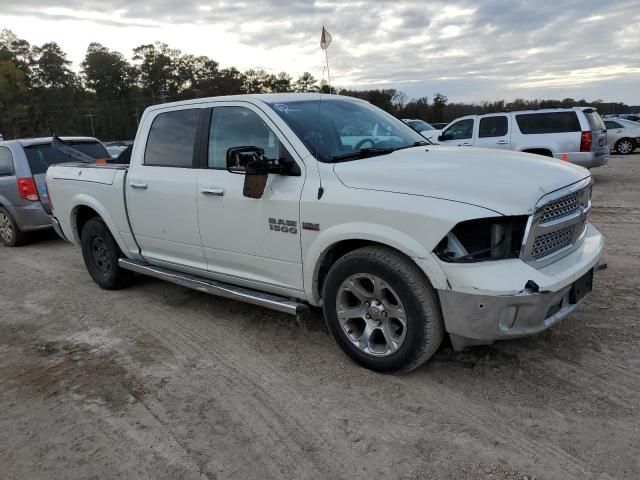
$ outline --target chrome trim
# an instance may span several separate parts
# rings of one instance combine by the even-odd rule
[[[540,219],[544,213],[546,206],[566,196],[583,191],[587,192],[593,183],[592,177],[588,177],[575,183],[545,195],[538,200],[533,214],[529,216],[524,234],[520,252],[520,258],[527,263],[535,268],[542,268],[567,255],[579,247],[583,240],[586,233],[587,219],[591,209],[591,199],[590,192],[585,205],[581,198],[583,206],[581,210],[569,215],[540,224]],[[573,225],[583,228],[575,228],[569,244],[540,258],[533,257],[532,252],[536,238],[542,235],[562,230]]]
[[[124,258],[120,258],[118,264],[124,269],[156,278],[199,291],[230,299],[236,300],[293,315],[301,315],[307,312],[309,308],[307,304],[293,300],[253,290],[203,278],[134,260]]]

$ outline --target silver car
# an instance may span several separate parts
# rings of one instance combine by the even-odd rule
[[[45,182],[45,174],[50,165],[67,162],[76,161],[52,146],[52,137],[34,139],[0,141],[0,242],[6,246],[16,246],[26,243],[28,232],[51,228],[52,224],[50,219],[51,205]],[[88,137],[62,137],[67,144],[95,158],[107,159],[110,157],[104,146],[97,139]]]
[[[613,119],[609,118],[604,120],[607,131],[608,145],[611,150],[624,155],[632,153],[636,148],[640,147],[640,123],[634,122],[629,120],[618,118]]]

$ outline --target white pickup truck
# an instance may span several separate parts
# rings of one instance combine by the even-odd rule
[[[564,162],[513,152],[428,145],[418,133],[378,108],[357,99],[319,94],[240,95],[150,106],[142,118],[129,165],[62,164],[49,168],[46,181],[53,206],[54,226],[62,237],[81,246],[86,266],[95,283],[106,289],[124,288],[137,272],[203,291],[298,315],[310,306],[323,307],[328,328],[342,349],[354,360],[367,368],[388,372],[408,372],[432,356],[447,333],[456,349],[534,334],[553,325],[573,311],[591,289],[603,247],[603,236],[589,223],[592,181],[588,170]]]

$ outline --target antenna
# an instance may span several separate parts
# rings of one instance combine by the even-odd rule
[[[322,97],[322,93],[319,92],[318,103],[318,107],[316,127],[315,152],[316,167],[317,167],[319,182],[319,187],[317,195],[317,199],[320,200],[324,193],[324,189],[322,185],[321,171],[320,170],[318,156],[318,147],[320,124],[320,117]]]

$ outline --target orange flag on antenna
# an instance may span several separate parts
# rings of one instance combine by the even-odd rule
[[[320,45],[322,49],[326,50],[329,46],[330,45],[332,40],[332,36],[330,34],[325,28],[323,25],[322,29],[321,40]]]

